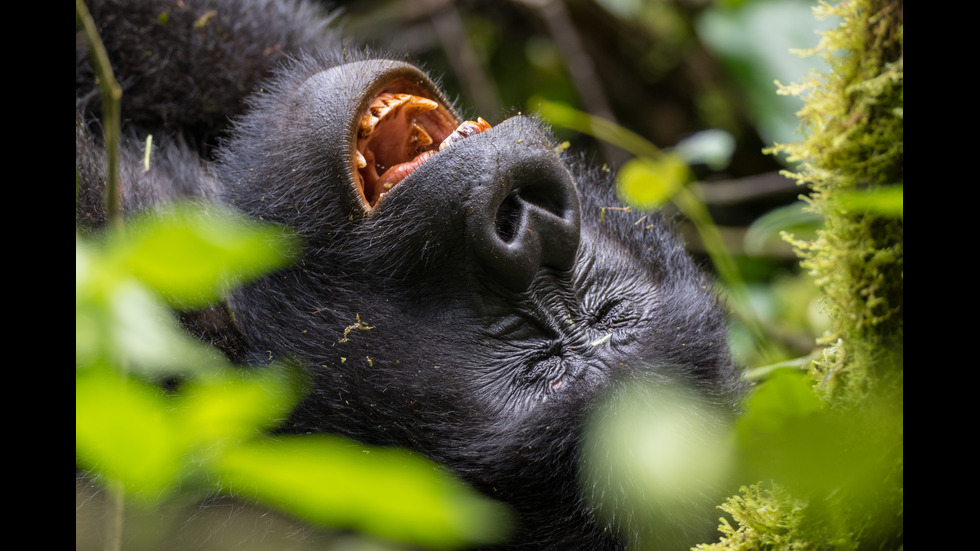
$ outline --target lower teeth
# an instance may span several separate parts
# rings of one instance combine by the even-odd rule
[[[441,151],[468,137],[484,131],[490,129],[491,125],[481,118],[478,118],[478,121],[465,121],[458,126],[447,138],[440,143],[439,150]]]

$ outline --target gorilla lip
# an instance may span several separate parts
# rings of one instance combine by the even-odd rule
[[[489,124],[481,118],[476,122],[467,120],[457,126],[455,119],[447,109],[434,100],[414,94],[385,90],[374,97],[358,123],[354,167],[354,176],[358,187],[369,207],[373,208],[383,195],[439,151],[455,144],[465,138],[490,128]]]

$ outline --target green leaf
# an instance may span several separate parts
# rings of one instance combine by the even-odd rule
[[[720,129],[708,129],[696,133],[684,139],[677,144],[670,150],[690,165],[697,164],[704,164],[713,170],[723,170],[728,166],[736,145],[734,137],[729,133]]]
[[[744,246],[747,254],[760,254],[764,251],[766,243],[770,240],[776,238],[782,239],[781,232],[787,232],[801,239],[814,237],[816,232],[824,224],[822,216],[807,209],[807,204],[803,201],[797,201],[788,205],[774,209],[755,220],[749,227],[744,237]]]
[[[824,410],[823,404],[813,391],[806,371],[792,368],[775,369],[767,379],[757,387],[747,400],[745,406],[746,413],[740,418],[738,428],[741,433],[776,434],[788,424],[800,419],[806,419]]]
[[[632,206],[646,210],[656,209],[672,199],[691,178],[690,168],[681,158],[674,155],[663,154],[655,158],[637,158],[626,163],[617,175],[618,190],[624,201]]]
[[[200,377],[182,386],[174,409],[189,439],[203,446],[208,446],[221,442],[234,442],[262,435],[285,419],[301,397],[300,373],[292,366],[273,365],[266,367],[239,370],[231,368],[220,377]]]
[[[133,221],[124,241],[109,245],[117,247],[111,251],[118,255],[120,264],[149,286],[170,299],[174,306],[187,309],[201,307],[219,300],[227,290],[287,264],[295,255],[298,248],[296,238],[282,227],[249,221],[221,207],[181,204],[168,211],[154,213]]]
[[[76,371],[76,453],[85,465],[111,479],[119,481],[129,490],[150,499],[170,488],[177,480],[192,474],[187,468],[189,455],[197,453],[197,464],[208,469],[212,458],[224,448],[238,445],[243,441],[261,437],[289,414],[300,397],[299,373],[294,369],[278,365],[247,371],[229,369],[221,374],[197,378],[181,386],[175,397],[166,398],[159,387],[119,374],[107,365],[96,365],[85,371]]]
[[[125,271],[112,255],[90,246],[76,237],[76,369],[82,369],[100,363],[107,363],[152,377],[160,378],[178,373],[194,373],[228,365],[223,358],[207,349],[203,343],[191,337],[180,327],[172,313],[159,298]]]
[[[745,412],[736,425],[737,440],[746,474],[753,479],[772,479],[786,486],[799,495],[821,494],[825,496],[836,491],[843,491],[868,503],[881,488],[892,462],[881,460],[902,447],[900,401],[873,397],[859,407],[840,411],[827,408],[813,390],[807,371],[785,368],[774,370],[766,380],[758,386],[746,402]]]
[[[839,198],[841,208],[849,211],[868,212],[891,218],[904,218],[903,201],[903,185],[882,186],[869,189],[852,190],[841,194]]]
[[[583,484],[602,517],[640,535],[643,549],[688,549],[692,543],[683,528],[695,525],[709,513],[723,496],[721,492],[732,472],[734,456],[728,425],[721,413],[681,385],[659,380],[657,384],[633,384],[619,389],[597,407],[587,425],[583,466]]]
[[[592,136],[610,143],[640,157],[658,157],[661,153],[660,149],[638,134],[624,127],[609,121],[575,109],[562,103],[549,101],[542,98],[535,97],[528,101],[535,111],[550,124],[569,128]]]
[[[496,541],[505,533],[505,515],[501,506],[480,496],[431,462],[401,450],[369,447],[327,434],[284,438],[276,442],[255,442],[231,449],[218,459],[216,466],[223,487],[234,494],[250,496],[275,505],[310,521],[330,526],[356,529],[387,538],[435,549],[457,548],[475,543]]]
[[[171,404],[156,387],[117,374],[111,369],[104,367],[76,373],[76,457],[80,463],[104,476],[121,483],[128,492],[143,499],[153,500],[174,487],[184,465],[183,459],[188,449],[188,443],[169,413]]]

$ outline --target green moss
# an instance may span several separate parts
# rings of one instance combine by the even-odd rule
[[[742,551],[771,550],[804,551],[818,548],[814,544],[808,543],[801,528],[805,520],[806,503],[795,499],[785,491],[777,487],[764,489],[759,484],[740,488],[740,494],[729,498],[725,504],[719,507],[735,521],[735,526],[725,516],[720,519],[719,531],[724,535],[719,543],[698,545],[695,549],[699,551]]]
[[[831,68],[830,74],[815,76],[797,85],[781,87],[780,93],[804,95],[806,103],[799,115],[806,139],[801,142],[772,148],[800,166],[791,176],[812,188],[810,208],[824,216],[827,224],[814,241],[791,240],[825,296],[830,316],[835,320],[833,332],[825,338],[826,354],[812,366],[819,387],[831,401],[857,402],[900,367],[903,338],[903,216],[885,216],[870,208],[854,208],[855,202],[846,200],[857,190],[874,190],[903,184],[903,2],[894,0],[859,0],[818,7],[818,16],[841,18],[841,26],[825,33],[819,47],[807,53],[822,56]]]
[[[882,415],[888,428],[877,457],[885,467],[871,495],[830,487],[802,498],[776,487],[748,486],[722,506],[735,523],[722,519],[720,542],[696,548],[702,550],[786,549],[790,550],[888,548],[900,547],[903,540],[903,343],[904,255],[901,198],[903,183],[903,4],[902,0],[853,0],[818,6],[817,16],[841,18],[838,28],[824,33],[820,45],[806,54],[823,56],[831,70],[791,86],[780,86],[780,93],[804,96],[805,107],[798,113],[805,139],[795,144],[777,144],[772,149],[797,167],[787,174],[811,188],[808,208],[824,217],[826,223],[815,239],[806,241],[788,236],[822,293],[833,327],[821,340],[822,352],[809,368],[815,389],[833,411]],[[889,203],[877,209],[876,196]]]

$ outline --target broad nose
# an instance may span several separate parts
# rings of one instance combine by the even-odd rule
[[[534,123],[524,117],[514,117],[494,128],[494,154],[489,162],[481,185],[472,191],[466,222],[470,250],[481,266],[503,286],[517,292],[527,289],[536,275],[544,268],[568,271],[573,266],[580,239],[580,209],[578,195],[571,175],[546,138]]]

